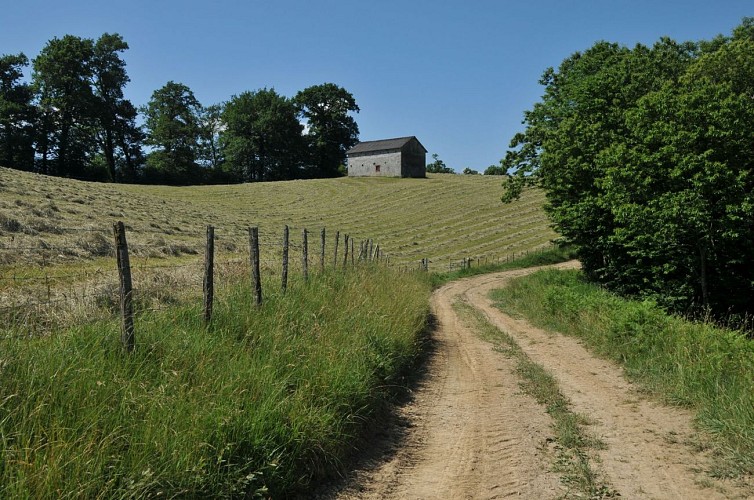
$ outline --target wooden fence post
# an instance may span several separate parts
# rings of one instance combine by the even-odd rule
[[[336,268],[338,263],[337,259],[339,242],[339,235],[340,235],[339,231],[336,231],[334,249],[334,262],[333,267]]]
[[[344,258],[343,265],[344,269],[347,266],[349,253],[349,235],[345,233],[344,238]]]
[[[373,240],[369,238],[368,243],[369,241],[368,246],[367,259],[371,261],[372,259],[373,261]]]
[[[281,289],[282,293],[285,293],[287,289],[288,269],[289,240],[289,226],[285,224],[283,232],[283,239],[282,262],[282,278]]]
[[[204,298],[204,321],[208,324],[211,320],[213,306],[214,288],[213,270],[214,266],[214,227],[210,225],[207,228],[207,237],[205,257],[203,288]]]
[[[250,243],[250,260],[252,271],[252,283],[255,302],[258,307],[262,302],[262,288],[260,272],[259,238],[258,231],[258,227],[249,227]]]
[[[350,239],[351,249],[351,253],[350,251],[351,257],[351,263],[352,267],[355,265],[354,260],[354,242],[353,238]]]
[[[307,281],[308,279],[308,233],[305,227],[302,231],[302,272],[304,280]]]
[[[322,227],[320,236],[321,242],[320,265],[320,271],[324,273],[325,265],[325,253],[326,233],[326,229]]]
[[[116,256],[120,285],[120,290],[121,326],[121,341],[126,352],[133,352],[135,345],[135,338],[133,318],[132,289],[132,282],[130,264],[124,223],[120,221],[114,224],[114,232],[116,247]]]
[[[366,241],[362,240],[360,242],[360,250],[358,258],[358,261],[361,262],[364,258],[364,252],[365,242]]]

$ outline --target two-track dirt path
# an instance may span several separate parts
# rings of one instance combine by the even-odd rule
[[[512,336],[531,359],[545,367],[557,380],[563,393],[572,401],[572,409],[593,419],[589,431],[607,445],[594,464],[608,484],[624,498],[691,499],[748,498],[746,489],[710,479],[704,472],[709,466],[709,458],[691,448],[695,436],[689,412],[660,405],[643,398],[623,377],[620,367],[589,354],[576,339],[541,331],[494,308],[487,296],[490,289],[503,287],[509,279],[533,272],[527,269],[480,276],[451,283],[434,292],[431,305],[438,324],[433,336],[434,353],[411,401],[401,407],[378,447],[380,451],[333,496],[340,498],[448,498],[557,498],[566,493],[553,469],[552,433],[549,414],[529,396],[521,393],[513,361],[495,350],[459,319],[451,304],[460,299],[483,312],[491,323]],[[557,266],[563,268],[578,266],[572,262]]]

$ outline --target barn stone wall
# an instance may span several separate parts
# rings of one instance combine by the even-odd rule
[[[417,140],[412,140],[403,145],[403,158],[401,172],[401,177],[409,177],[422,178],[426,177],[426,153]]]
[[[374,176],[397,177],[402,176],[402,171],[403,167],[401,157],[401,151],[398,149],[371,153],[350,154],[348,158],[348,176]]]

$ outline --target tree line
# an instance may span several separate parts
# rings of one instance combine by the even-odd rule
[[[754,18],[746,18],[729,35],[696,42],[680,42],[664,37],[651,46],[639,44],[632,48],[602,41],[565,59],[557,69],[548,68],[541,77],[545,95],[524,115],[525,130],[514,137],[501,164],[514,175],[505,188],[504,201],[514,200],[525,185],[539,184],[546,191],[550,216],[561,235],[576,246],[587,277],[621,294],[649,298],[678,313],[707,312],[730,318],[741,318],[754,310],[754,177]]]
[[[358,126],[352,115],[360,110],[348,90],[331,83],[312,86],[289,98],[267,88],[234,95],[226,102],[203,107],[188,86],[172,81],[154,91],[148,103],[139,108],[124,97],[124,88],[129,81],[123,56],[129,46],[120,35],[105,33],[96,40],[69,35],[49,40],[38,56],[31,61],[23,53],[0,56],[0,166],[52,175],[91,180],[172,184],[227,183],[336,176],[341,174],[347,150],[358,142]],[[31,64],[31,81],[24,81],[24,69]]]

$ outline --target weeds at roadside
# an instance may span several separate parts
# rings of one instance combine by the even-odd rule
[[[693,409],[696,414],[696,423],[705,431],[692,447],[713,452],[714,458],[710,464],[712,476],[724,478],[751,478],[754,473],[754,394],[751,387],[754,376],[754,345],[744,332],[724,329],[708,324],[692,322],[668,315],[651,302],[641,302],[622,299],[584,281],[580,272],[546,270],[513,281],[507,288],[491,293],[496,305],[507,313],[526,316],[535,326],[578,337],[596,354],[620,363],[631,380],[638,383],[642,391],[664,402]]]

